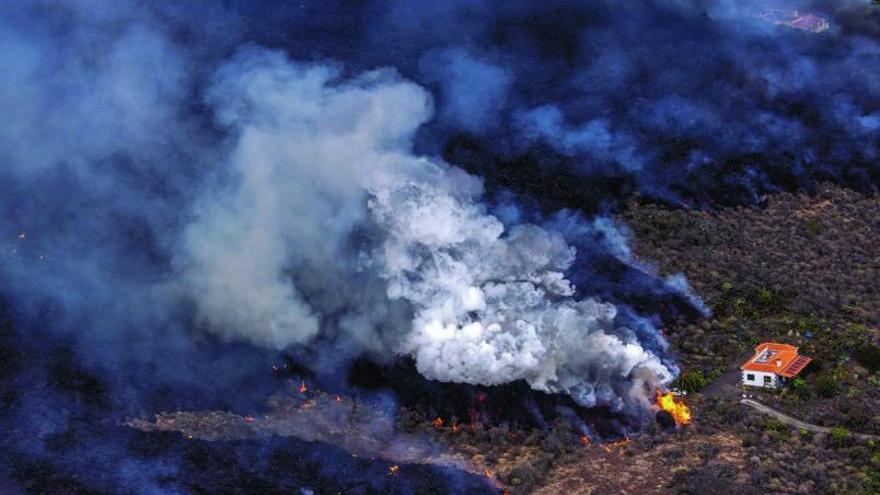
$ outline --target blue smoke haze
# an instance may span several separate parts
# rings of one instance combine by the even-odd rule
[[[199,301],[178,282],[187,260],[186,237],[206,199],[224,205],[244,179],[232,164],[241,135],[221,112],[228,103],[218,80],[248,50],[277,50],[284,66],[300,63],[331,67],[325,94],[361,84],[364,93],[408,80],[430,91],[433,114],[412,136],[413,149],[394,143],[405,152],[441,159],[485,179],[474,210],[492,212],[507,228],[530,222],[561,236],[578,254],[567,275],[581,297],[594,297],[617,305],[616,325],[629,327],[637,342],[676,371],[657,328],[665,318],[700,316],[706,310],[680,277],[663,278],[629,254],[625,229],[608,219],[636,191],[656,201],[704,208],[757,202],[766,191],[808,189],[818,180],[831,180],[864,190],[875,190],[880,179],[880,13],[860,0],[780,1],[783,8],[825,15],[832,28],[820,34],[765,23],[757,17],[767,2],[718,0],[598,1],[316,1],[136,2],[101,0],[33,1],[0,4],[0,210],[0,488],[26,479],[67,480],[76,472],[85,491],[184,494],[189,488],[172,479],[196,475],[185,446],[170,438],[160,452],[143,454],[145,439],[111,425],[124,417],[177,408],[255,409],[277,386],[268,370],[277,354],[236,339],[218,339],[210,321],[200,318]],[[412,313],[383,296],[340,297],[312,270],[302,269],[296,282],[306,304],[333,309],[318,315],[321,321],[340,321],[357,330],[321,336],[315,346],[295,349],[327,383],[340,383],[347,361],[361,353],[387,361],[365,330],[400,322]],[[343,474],[331,468],[349,456],[331,449],[278,441],[276,446],[228,446],[230,458],[259,471],[274,448],[297,449],[325,470],[318,483],[342,475],[364,482],[363,492],[417,491],[425,486],[384,480],[374,467],[347,461]],[[377,285],[382,275],[357,273],[359,249],[340,249],[350,257],[327,272]],[[474,493],[480,485],[445,471],[431,476],[451,479],[438,490]],[[352,310],[358,304],[382,307],[381,317]],[[299,487],[316,479],[277,479],[278,486]],[[377,234],[364,227],[361,245],[375,246]],[[408,142],[408,120],[389,132]],[[259,95],[246,95],[242,105],[256,105]],[[375,114],[402,111],[390,106]]]

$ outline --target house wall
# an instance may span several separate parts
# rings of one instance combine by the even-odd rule
[[[777,387],[781,384],[781,380],[776,374],[772,373],[753,371],[742,371],[742,380],[743,384],[752,386],[763,387],[769,387],[773,388]],[[769,383],[764,379],[769,377]]]

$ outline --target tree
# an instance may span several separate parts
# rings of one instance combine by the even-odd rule
[[[867,344],[856,349],[853,356],[861,365],[873,372],[880,370],[880,347],[875,345]]]
[[[691,369],[685,372],[675,381],[674,386],[689,393],[696,393],[703,389],[708,383],[708,381],[700,370]]]

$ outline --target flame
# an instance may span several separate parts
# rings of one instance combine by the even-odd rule
[[[588,436],[581,436],[580,439],[580,443],[585,446],[587,446],[591,444],[591,441]]]
[[[388,474],[393,476],[398,474],[400,469],[399,466],[395,465],[393,465],[389,467],[389,472]]]
[[[615,442],[604,443],[599,446],[606,452],[612,452],[615,448],[620,447],[625,447],[629,442],[629,437],[623,437],[623,440],[619,440]]]
[[[342,401],[342,397],[340,395],[336,395],[335,397],[335,401],[338,403],[341,403]]]
[[[690,423],[692,417],[690,409],[682,402],[676,402],[675,398],[672,392],[668,392],[664,394],[657,390],[656,396],[657,404],[661,409],[670,413],[673,417],[677,425],[685,425]]]
[[[442,418],[438,416],[439,417],[435,418],[432,422],[432,425],[436,428],[440,428],[443,426],[444,422]]]
[[[306,393],[308,389],[305,381],[302,381],[300,386],[299,388],[299,392],[302,393]]]
[[[626,446],[630,441],[629,437],[624,437],[624,439],[618,441],[612,442],[605,444],[601,444],[601,447],[608,453],[612,452],[614,448]]]

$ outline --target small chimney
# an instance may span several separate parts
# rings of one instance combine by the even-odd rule
[[[781,367],[782,362],[781,359],[778,359],[775,361],[776,367]]]

